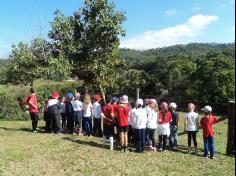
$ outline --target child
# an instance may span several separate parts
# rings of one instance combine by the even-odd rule
[[[92,131],[92,117],[93,107],[91,103],[91,99],[90,95],[85,95],[83,106],[83,111],[84,125],[85,135],[89,136],[90,137],[91,137]]]
[[[96,95],[93,97],[95,102],[93,104],[93,117],[94,123],[93,121],[94,125],[93,130],[93,135],[96,136],[96,135],[100,137],[102,136],[101,121],[101,106],[99,102],[101,99],[102,98],[98,95]]]
[[[146,139],[148,139],[147,144],[150,150],[155,151],[156,151],[156,146],[155,133],[157,128],[158,110],[157,101],[155,99],[151,99],[149,100],[149,104],[150,110],[148,111],[147,118],[147,134],[148,138]]]
[[[66,112],[67,124],[67,128],[70,134],[73,134],[74,130],[74,119],[73,115],[74,111],[73,109],[72,102],[74,100],[74,96],[73,93],[69,93],[71,92],[67,93],[66,98],[65,106],[66,108]]]
[[[179,116],[177,112],[175,112],[177,107],[176,103],[170,103],[170,106],[169,104],[170,111],[172,115],[172,122],[170,124],[170,131],[169,144],[171,149],[173,150],[177,150],[178,138],[178,126]]]
[[[184,131],[187,131],[188,137],[188,151],[186,152],[191,153],[191,137],[193,140],[195,149],[194,153],[197,154],[198,152],[197,145],[197,141],[196,136],[198,131],[199,125],[198,117],[198,113],[194,112],[195,108],[195,105],[193,103],[189,103],[188,105],[188,109],[189,111],[185,116],[185,122]]]
[[[128,138],[128,142],[133,144],[135,136],[134,138],[134,135],[133,123],[134,121],[134,113],[136,109],[136,103],[137,102],[133,101],[130,103],[130,107],[131,111],[129,113],[129,125]]]
[[[114,118],[112,114],[113,109],[113,105],[111,103],[111,96],[107,96],[106,99],[108,103],[103,107],[102,111],[101,116],[103,119],[103,144],[105,147],[106,141],[107,137],[108,138],[110,143],[110,150],[113,150],[113,146],[114,138],[113,140],[114,132]]]
[[[129,124],[128,125],[129,112],[129,108],[128,104],[129,104],[128,100],[128,96],[124,95],[120,98],[120,102],[119,106],[117,106],[115,111],[116,111],[118,119],[119,128],[120,132],[120,139],[121,143],[122,151],[126,153],[127,152],[128,152],[127,146],[128,148],[128,130]]]
[[[48,100],[48,111],[51,117],[52,123],[52,129],[54,133],[58,133],[59,132],[61,128],[60,123],[60,111],[61,105],[58,99],[60,96],[58,92],[53,92],[53,93],[50,100]]]
[[[33,133],[37,133],[37,129],[38,121],[39,117],[38,116],[39,110],[38,103],[35,90],[32,87],[30,90],[30,94],[32,95],[28,96],[27,101],[28,106],[29,104],[29,109],[30,115],[32,122],[32,129]]]
[[[161,111],[159,112],[158,121],[158,127],[159,143],[159,151],[165,151],[166,149],[167,138],[170,134],[170,123],[172,120],[172,116],[168,109],[168,104],[166,102],[162,102],[160,106],[161,107]]]
[[[46,124],[45,130],[47,133],[51,133],[51,126],[52,126],[51,122],[51,118],[50,114],[48,110],[48,102],[51,98],[50,96],[46,102],[45,101],[44,108],[44,117],[43,117]]]
[[[83,106],[81,101],[80,100],[80,95],[78,92],[75,94],[75,98],[72,102],[72,103],[74,114],[73,113],[74,119],[74,123],[75,121],[74,125],[76,126],[74,126],[76,130],[74,133],[75,136],[75,134],[79,135],[81,134],[82,122],[82,106]]]
[[[210,158],[212,159],[216,158],[214,156],[214,133],[213,124],[217,122],[218,120],[218,118],[212,115],[212,107],[208,106],[205,106],[205,107],[201,109],[205,114],[205,115],[200,121],[201,126],[203,130],[204,148],[204,156],[207,157],[208,157],[209,153],[208,152],[208,148],[210,151]]]
[[[62,97],[61,103],[61,107],[60,111],[62,119],[62,132],[65,132],[66,130],[66,112],[65,108],[66,110],[65,103],[65,97]]]
[[[142,99],[138,99],[136,102],[136,107],[137,109],[133,112],[134,114],[133,124],[135,136],[136,144],[136,151],[139,153],[143,153],[145,148],[145,132],[147,120],[147,115],[145,109],[142,108],[143,104],[143,100]]]

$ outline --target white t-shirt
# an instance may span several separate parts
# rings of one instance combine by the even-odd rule
[[[73,100],[72,102],[73,110],[76,111],[82,111],[82,102],[78,100]]]
[[[83,104],[83,117],[91,117],[92,115],[92,109],[93,107],[91,103],[88,104],[84,103]]]
[[[61,113],[65,113],[66,110],[65,103],[61,102],[61,107],[60,111]]]
[[[185,118],[186,120],[187,118],[187,129],[185,130],[190,131],[197,131],[198,129],[197,127],[198,113],[194,112],[188,112],[190,113],[186,113]]]
[[[93,117],[95,118],[99,118],[97,119],[101,118],[101,106],[98,102],[94,102],[93,105]]]
[[[152,129],[157,129],[158,114],[155,110],[151,109],[148,111],[147,118],[147,128]]]
[[[134,116],[133,125],[134,129],[145,129],[146,127],[147,121],[147,117],[146,110],[142,108],[138,108],[140,109],[136,109],[134,112]]]
[[[134,108],[130,111],[129,112],[129,118],[128,119],[129,125],[133,125],[134,121],[134,114],[136,110],[136,108]]]

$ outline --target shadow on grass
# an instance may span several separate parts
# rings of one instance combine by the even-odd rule
[[[32,133],[32,129],[28,128],[14,128],[0,127],[0,129],[2,129],[6,131],[10,131],[17,132],[21,131],[24,132]],[[47,133],[45,132],[43,127],[41,127],[40,129],[39,127],[38,133]]]

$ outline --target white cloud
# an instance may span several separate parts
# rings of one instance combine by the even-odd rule
[[[147,31],[133,38],[128,39],[121,42],[121,48],[126,48],[142,50],[144,49],[148,49],[160,47],[169,46],[177,44],[185,44],[191,42],[193,39],[202,34],[202,30],[207,27],[207,25],[214,21],[215,21],[219,18],[217,16],[213,16],[198,14],[188,19],[185,23],[181,24],[171,27],[160,30]]]
[[[172,16],[176,14],[178,12],[175,10],[167,10],[166,12],[165,10],[165,15],[170,16]]]

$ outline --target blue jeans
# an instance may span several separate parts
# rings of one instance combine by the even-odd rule
[[[177,147],[178,141],[178,127],[176,126],[170,126],[170,133],[169,140],[169,144],[171,148],[176,147]]]
[[[156,147],[156,143],[155,136],[156,129],[149,129],[148,127],[146,136],[148,136],[147,146],[148,145],[149,147],[152,143],[152,147]]]
[[[77,111],[75,112],[74,113],[74,117],[75,127],[80,128],[82,127],[82,111]]]
[[[92,118],[90,117],[84,117],[84,123],[85,127],[84,125],[85,130],[85,134],[89,136],[91,136],[92,132]]]
[[[204,136],[204,155],[207,156],[208,155],[208,151],[210,151],[210,157],[214,157],[214,137],[207,137],[205,138]]]
[[[136,149],[138,153],[143,153],[145,148],[145,129],[134,129],[134,131],[136,138],[135,136],[136,144]]]

